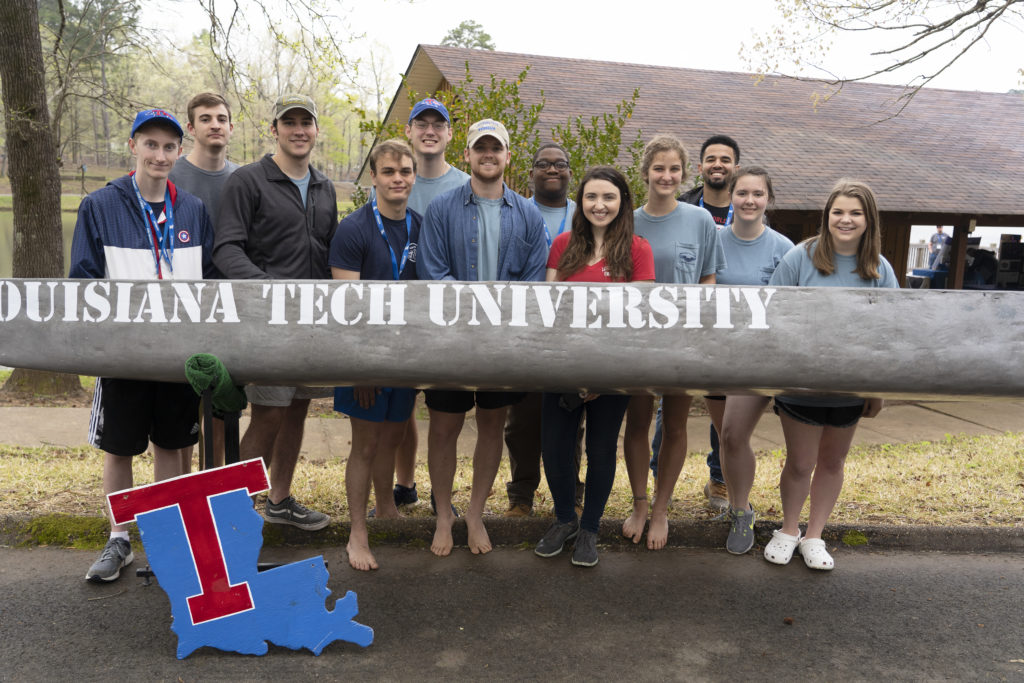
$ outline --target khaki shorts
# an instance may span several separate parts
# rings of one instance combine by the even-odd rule
[[[249,402],[256,405],[274,407],[288,407],[295,399],[302,400],[328,398],[333,396],[333,387],[283,386],[248,385],[244,388]]]

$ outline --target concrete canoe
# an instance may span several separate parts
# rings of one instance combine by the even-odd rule
[[[982,399],[1024,396],[1024,294],[1016,292],[542,283],[271,281],[141,281],[0,279],[0,365],[101,376],[184,381],[184,359],[198,351],[218,355],[238,383],[403,386],[601,392],[803,392],[904,398],[971,397]]]

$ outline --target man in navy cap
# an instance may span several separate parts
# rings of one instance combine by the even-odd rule
[[[441,102],[433,98],[426,98],[416,103],[413,108],[405,132],[410,141],[417,163],[416,181],[408,204],[409,208],[421,215],[425,215],[427,207],[435,197],[465,184],[470,179],[466,173],[448,163],[445,158],[446,149],[453,135],[449,112]]]
[[[131,280],[200,279],[216,275],[212,264],[213,230],[202,200],[175,187],[168,176],[180,154],[183,130],[173,115],[159,108],[138,112],[131,129],[129,147],[136,161],[135,170],[85,197],[80,204],[72,245],[70,277]],[[133,487],[132,457],[145,452],[152,442],[155,480],[160,481],[182,474],[181,448],[190,448],[198,441],[198,397],[189,385],[163,382],[97,378],[90,427],[90,444],[104,451],[103,494]],[[134,560],[126,526],[112,524],[111,536],[98,560],[90,567],[85,579],[96,583],[111,582]]]

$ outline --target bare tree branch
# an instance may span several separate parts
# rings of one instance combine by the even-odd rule
[[[872,51],[871,55],[889,60],[885,64],[842,77],[830,73],[829,84],[834,90],[820,99],[827,100],[839,90],[843,83],[869,80],[880,76],[900,73],[927,61],[929,66],[907,80],[906,90],[896,99],[898,115],[921,89],[931,83],[987,37],[995,26],[1006,23],[1024,26],[1024,0],[867,0],[863,2],[836,2],[829,0],[775,0],[788,24],[759,37],[754,46],[753,57],[744,45],[745,60],[760,74],[778,74],[780,62],[790,62],[797,72],[810,68],[829,73],[817,63],[829,51],[828,38],[841,33],[857,34],[872,31],[894,36],[888,46]],[[804,25],[804,31],[793,28]]]

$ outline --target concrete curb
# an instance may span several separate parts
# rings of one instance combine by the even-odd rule
[[[875,526],[829,525],[823,535],[830,546],[858,547],[871,550],[934,551],[951,552],[1024,552],[1024,527],[981,527]],[[0,519],[0,546],[29,546],[45,544],[69,547],[101,547],[106,539],[106,524],[102,517],[61,515],[49,517],[35,517],[24,515],[2,515]],[[428,549],[433,536],[434,519],[368,520],[371,545],[407,545]],[[264,525],[264,547],[345,545],[349,534],[349,522],[335,522],[319,532],[307,532],[287,526],[268,524]],[[488,533],[494,546],[531,548],[543,535],[554,519],[546,517],[515,519],[490,517],[486,519]],[[728,527],[724,521],[670,522],[668,547],[723,549]],[[622,520],[603,520],[600,531],[600,544],[614,548],[646,550],[644,539],[638,546],[620,535]],[[756,551],[767,543],[778,523],[760,522],[755,525]],[[467,546],[466,522],[458,519],[452,529],[456,548]],[[57,537],[48,529],[59,524],[71,530]]]

